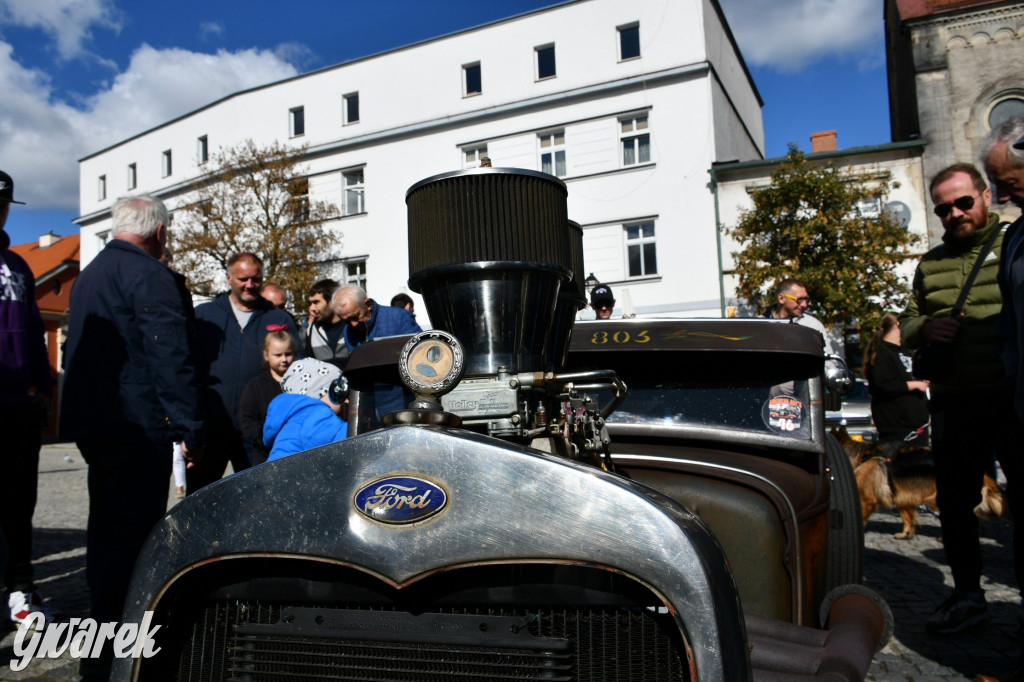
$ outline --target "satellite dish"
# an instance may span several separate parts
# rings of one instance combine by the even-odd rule
[[[901,201],[893,201],[886,204],[886,209],[900,225],[903,229],[907,229],[911,219],[911,210],[908,205]]]

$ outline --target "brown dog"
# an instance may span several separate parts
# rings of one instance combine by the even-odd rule
[[[872,443],[863,441],[855,440],[849,435],[846,425],[833,426],[831,429],[832,434],[843,448],[849,458],[852,470],[855,470],[862,461],[878,454],[878,446]]]
[[[903,530],[894,537],[907,540],[914,537],[917,520],[918,505],[925,504],[937,511],[934,463],[930,448],[904,447],[891,458],[877,455],[862,461],[854,471],[860,493],[863,521],[866,525],[869,516],[881,506],[889,507],[896,506],[903,522]],[[975,509],[975,513],[982,518],[1002,517],[1010,518],[1008,506],[998,484],[989,476],[985,474],[981,491],[982,501]]]

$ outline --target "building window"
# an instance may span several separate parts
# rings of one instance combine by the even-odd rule
[[[540,158],[540,164],[542,172],[561,177],[566,176],[566,157],[564,147],[564,130],[552,133],[547,133],[539,136]]]
[[[480,166],[482,161],[487,155],[487,145],[483,146],[463,149],[463,157],[464,155],[463,168],[466,169],[475,168]]]
[[[356,123],[360,120],[359,107],[359,95],[358,92],[343,96],[343,125]]]
[[[648,131],[648,116],[638,116],[620,120],[620,131],[622,147],[622,162],[624,166],[646,163],[650,162],[650,135]]]
[[[625,225],[628,277],[643,277],[657,274],[657,267],[655,233],[655,226],[653,222]]]
[[[988,120],[989,128],[993,130],[1010,118],[1015,117],[1024,117],[1024,99],[1019,96],[1010,96],[999,101],[989,110]]]
[[[165,150],[162,154],[162,162],[161,166],[162,170],[162,177],[167,177],[171,175],[173,170],[172,159],[172,150]]]
[[[638,23],[618,27],[619,43],[619,57],[620,61],[638,58],[641,56],[640,50],[639,27]]]
[[[367,290],[366,259],[359,259],[345,262],[345,283],[357,285],[364,290]]]
[[[464,96],[470,96],[477,95],[482,93],[482,84],[481,67],[479,62],[463,66]]]
[[[855,210],[852,215],[873,219],[876,219],[881,215],[882,209],[881,197],[877,195],[864,198],[857,201]]]
[[[205,164],[209,160],[208,137],[205,134],[197,139],[197,156],[199,164]]]
[[[352,215],[365,213],[364,174],[363,169],[343,172],[343,215]]]
[[[309,220],[310,214],[309,189],[307,181],[297,194],[293,195],[293,200],[295,208],[294,217],[296,223],[303,223]]]
[[[127,166],[127,189],[132,190],[136,189],[137,185],[137,168],[135,163],[132,163]]]
[[[105,200],[107,195],[106,176],[102,175],[98,177],[98,200]]]
[[[290,133],[291,137],[295,137],[304,135],[304,107],[301,106],[290,109]]]
[[[555,45],[550,45],[535,47],[536,63],[536,77],[539,80],[556,77]]]

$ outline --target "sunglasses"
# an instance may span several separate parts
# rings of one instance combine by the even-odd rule
[[[965,212],[972,209],[975,203],[975,197],[970,195],[966,195],[958,198],[953,201],[936,205],[933,210],[934,214],[941,219],[945,219],[952,211],[954,206],[962,212]]]
[[[810,304],[810,298],[805,296],[806,297],[797,297],[787,293],[783,293],[782,296],[790,299],[800,304]]]

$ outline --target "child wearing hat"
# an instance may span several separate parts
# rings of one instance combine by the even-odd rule
[[[271,449],[267,462],[295,453],[342,440],[347,437],[347,423],[340,417],[347,390],[347,384],[336,366],[314,359],[306,358],[293,363],[284,374],[281,380],[282,394],[273,399],[268,408],[263,434],[264,444]]]

